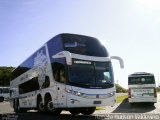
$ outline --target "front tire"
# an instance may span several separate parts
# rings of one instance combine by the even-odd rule
[[[43,100],[39,100],[37,105],[38,109],[39,110],[37,111],[41,113],[46,111],[45,107],[42,101]]]
[[[17,113],[23,113],[27,112],[27,109],[21,108],[20,107],[19,103],[19,99],[15,99],[14,102],[14,112]]]
[[[52,98],[48,99],[46,105],[47,111],[54,115],[59,115],[62,111],[62,110],[58,108],[54,108],[54,107],[53,103],[51,99]]]
[[[92,107],[88,108],[85,108],[80,112],[84,115],[90,115],[94,113],[96,108],[97,107]]]
[[[0,102],[3,102],[4,101],[4,97],[0,97]]]
[[[76,115],[80,114],[81,111],[77,109],[73,108],[74,109],[70,109],[69,111],[72,115]]]

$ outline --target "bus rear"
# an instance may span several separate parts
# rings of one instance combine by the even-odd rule
[[[128,80],[128,95],[129,103],[133,103],[144,102],[149,102],[154,105],[157,101],[157,97],[156,86],[155,79],[153,74],[149,73],[139,72],[141,73],[136,73],[129,75]]]
[[[4,102],[2,101],[7,100],[9,99],[9,87],[0,87],[0,102]]]

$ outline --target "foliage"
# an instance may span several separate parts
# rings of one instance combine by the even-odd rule
[[[157,92],[160,92],[160,87],[157,87]]]
[[[9,86],[10,81],[11,77],[11,71],[15,68],[13,67],[0,67],[0,86]]]
[[[118,84],[115,84],[116,88],[116,92],[119,93],[127,93],[127,89],[124,88]]]

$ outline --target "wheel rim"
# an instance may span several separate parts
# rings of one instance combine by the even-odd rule
[[[80,111],[76,109],[72,109],[68,111],[73,115],[77,115],[80,114]]]
[[[83,109],[81,112],[82,114],[87,115],[93,114],[95,112],[95,108],[85,108],[87,109]]]
[[[40,111],[44,111],[44,106],[42,100],[39,104],[39,109]]]
[[[47,105],[47,109],[51,112],[53,112],[55,110],[53,104],[52,100],[51,102],[50,100]]]

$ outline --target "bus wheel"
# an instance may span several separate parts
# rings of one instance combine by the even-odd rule
[[[19,105],[19,99],[15,99],[14,102],[14,112],[19,113],[21,113],[22,112]]]
[[[39,101],[38,102],[38,112],[45,112],[45,107],[42,101],[43,100]]]
[[[85,108],[80,112],[84,115],[90,115],[94,113],[96,108],[97,107],[92,107],[88,108]]]
[[[46,107],[47,105],[47,109],[50,113],[55,115],[59,115],[62,111],[61,109],[55,108],[54,107],[53,103],[51,99],[48,99],[47,103]]]
[[[4,97],[0,97],[0,102],[3,102],[4,101]]]
[[[136,104],[134,103],[129,103],[130,106],[134,106]]]
[[[154,102],[153,104],[151,101],[150,106],[154,106]]]
[[[69,109],[69,111],[72,115],[76,115],[80,114],[80,110],[76,109],[72,108],[74,109]]]

